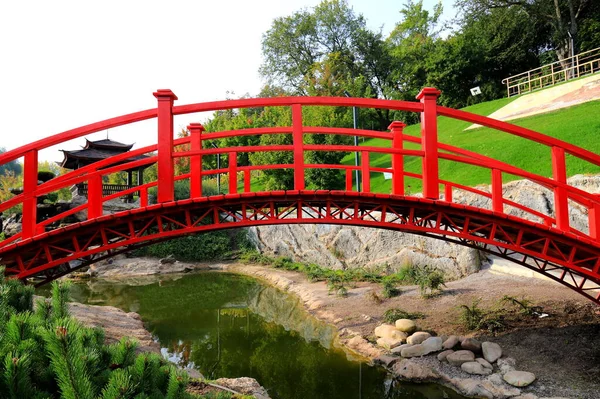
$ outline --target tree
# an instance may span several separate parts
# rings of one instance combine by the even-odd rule
[[[0,165],[0,175],[5,175],[6,171],[10,171],[14,172],[15,175],[20,175],[22,171],[22,165],[18,163],[17,159],[4,164]],[[4,147],[0,147],[0,154],[1,154],[7,151]]]
[[[547,45],[554,50],[559,61],[566,67],[565,59],[571,56],[571,52],[576,53],[580,43],[579,30],[579,23],[586,17],[591,5],[592,0],[458,0],[457,4],[469,16],[480,16],[490,13],[492,9],[503,8],[517,8],[526,12],[529,17],[529,21],[537,24],[545,23],[550,29],[546,36]],[[575,48],[571,46],[572,41]]]

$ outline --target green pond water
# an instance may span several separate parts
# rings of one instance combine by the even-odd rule
[[[336,332],[334,328],[318,321],[307,313],[294,297],[249,277],[231,274],[208,272],[175,277],[163,276],[159,278],[128,279],[126,283],[111,283],[92,281],[73,285],[72,300],[82,303],[98,305],[109,305],[140,314],[146,327],[160,344],[163,355],[181,366],[195,368],[208,378],[249,376],[258,380],[274,399],[401,398],[462,398],[450,390],[432,385],[404,384],[393,383],[383,370],[361,363],[334,345]],[[40,294],[48,293],[48,288],[41,288]]]

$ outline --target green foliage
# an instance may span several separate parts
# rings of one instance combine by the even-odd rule
[[[531,316],[542,313],[542,307],[533,305],[533,301],[527,298],[523,297],[519,299],[512,296],[506,295],[501,299],[501,303],[517,307],[519,312],[523,315],[527,316]]]
[[[394,324],[396,320],[401,319],[412,319],[410,320],[418,319],[422,319],[426,317],[424,313],[418,312],[408,312],[401,309],[396,308],[392,308],[385,311],[383,317],[386,323]]]
[[[4,270],[0,267],[0,397],[5,398],[51,398],[58,397],[70,399],[100,398],[187,398],[198,397],[185,392],[189,379],[186,373],[177,370],[157,354],[141,354],[136,357],[137,342],[127,338],[108,346],[104,344],[104,334],[101,329],[87,328],[68,315],[69,284],[55,282],[52,287],[52,301],[38,301],[36,312],[32,312],[31,296],[32,290],[16,280],[4,278]]]
[[[241,228],[240,230],[218,231],[214,231],[185,236],[154,244],[139,249],[133,252],[137,256],[149,256],[162,258],[173,255],[176,259],[184,261],[200,261],[220,259],[235,256],[237,252],[250,250],[255,247],[248,238],[247,230]]]
[[[494,333],[505,329],[506,325],[504,321],[504,311],[500,309],[498,310],[485,310],[479,307],[480,299],[474,300],[470,306],[464,304],[459,307],[460,311],[460,315],[459,319],[461,323],[467,330],[472,331],[482,330]]]
[[[389,298],[394,297],[400,295],[401,291],[397,286],[400,280],[397,275],[389,275],[382,278],[383,294],[384,298]]]
[[[433,267],[427,265],[422,267],[414,268],[414,282],[419,286],[420,292],[422,297],[426,298],[434,296],[440,293],[445,285],[445,279],[443,273],[439,270]]]

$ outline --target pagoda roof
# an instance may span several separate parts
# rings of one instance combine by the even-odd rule
[[[86,140],[86,146],[79,150],[61,150],[64,155],[63,161],[59,163],[61,167],[72,170],[118,155],[128,152],[133,146],[133,144],[125,144],[107,139],[95,141]],[[149,158],[145,155],[132,156],[114,164],[122,164],[134,161]],[[143,169],[151,165],[145,165],[141,167]]]

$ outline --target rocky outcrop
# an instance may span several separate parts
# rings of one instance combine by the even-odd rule
[[[162,262],[158,259],[152,258],[128,258],[124,256],[117,256],[91,265],[87,273],[92,277],[108,280],[115,280],[123,278],[131,278],[163,274],[186,273],[195,270],[208,270],[212,268],[209,264],[195,263],[189,263],[176,261],[170,262]]]
[[[302,262],[313,263],[335,269],[363,267],[367,268],[386,267],[390,271],[395,271],[405,264],[422,265],[429,265],[444,271],[447,279],[458,279],[479,270],[482,258],[478,251],[435,239],[399,232],[361,227],[330,225],[277,225],[250,228],[250,236],[260,251],[277,256],[286,256]],[[502,187],[505,198],[544,214],[554,217],[553,211],[554,197],[551,191],[527,180],[509,182]],[[491,209],[491,200],[481,196],[455,189],[453,196],[453,202],[484,208]],[[576,175],[567,180],[570,185],[592,193],[600,193],[600,176]],[[570,225],[581,231],[587,232],[587,209],[571,201],[569,205]],[[506,205],[504,210],[509,214],[539,222],[540,219],[512,206]],[[480,190],[490,192],[490,186],[478,186]]]

